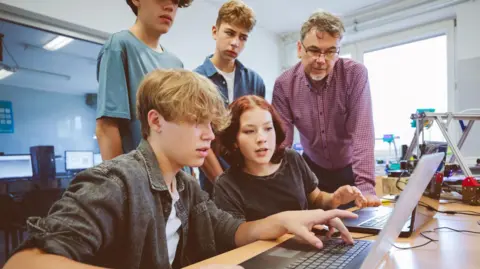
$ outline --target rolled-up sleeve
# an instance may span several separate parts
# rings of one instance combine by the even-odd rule
[[[127,68],[126,57],[123,52],[107,48],[103,52],[98,65],[98,79],[99,85],[97,99],[97,118],[106,117],[126,119],[131,119],[131,112],[128,86],[127,85]]]
[[[110,247],[113,243],[114,239],[122,225],[124,200],[122,184],[111,177],[107,178],[99,167],[81,173],[72,181],[69,187],[64,193],[61,199],[54,203],[47,216],[43,218],[31,217],[27,220],[27,227],[30,237],[17,248],[15,252],[27,249],[36,248],[46,253],[58,255],[80,262],[89,262],[100,252]]]
[[[294,156],[295,160],[297,164],[295,168],[300,170],[305,189],[305,193],[307,196],[315,190],[318,186],[318,179],[317,177],[310,168],[303,157],[297,152],[293,150],[289,150]]]

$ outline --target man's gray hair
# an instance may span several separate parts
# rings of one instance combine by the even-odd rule
[[[309,32],[314,28],[319,32],[326,32],[335,37],[342,39],[343,35],[345,31],[344,25],[340,18],[327,11],[319,10],[312,14],[303,24],[301,30],[301,40],[303,41],[307,33]]]

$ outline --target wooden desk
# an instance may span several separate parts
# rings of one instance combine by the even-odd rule
[[[426,234],[433,239],[439,239],[439,242],[433,242],[425,246],[419,248],[407,250],[399,250],[392,246],[391,250],[387,254],[378,268],[385,269],[395,268],[422,269],[432,268],[439,269],[476,269],[480,268],[480,235],[474,234],[462,233],[446,230],[439,230],[438,232]],[[267,250],[292,237],[292,235],[285,235],[275,241],[258,241],[187,267],[185,269],[195,269],[206,265],[215,264],[239,264]],[[439,213],[420,230],[425,231],[432,230],[437,227],[449,227],[454,229],[458,229],[474,231],[480,231],[480,226],[476,221],[480,221],[480,217],[461,215],[449,215]],[[409,238],[398,238],[396,245],[400,247],[410,247],[425,243],[427,240],[420,235],[418,231]],[[480,213],[480,207],[476,207],[458,203],[442,204],[438,210],[446,210],[463,211],[470,210]],[[381,178],[376,186],[377,193],[382,194]],[[353,237],[359,237],[366,236],[366,234],[352,233]],[[363,240],[375,240],[377,236],[371,236]]]
[[[393,247],[384,259],[382,263],[378,268],[384,269],[391,268],[426,269],[424,268],[447,269],[478,269],[480,266],[480,235],[474,234],[462,233],[446,230],[441,230],[426,235],[434,239],[439,239],[439,242],[433,242],[425,246],[416,249],[406,250],[400,250]],[[275,241],[258,241],[187,267],[185,269],[194,269],[211,264],[239,264],[248,259],[267,250],[292,237],[291,235],[285,235]],[[449,227],[455,229],[459,229],[475,231],[480,231],[480,226],[476,221],[480,221],[480,217],[457,215],[452,216],[444,214],[436,214],[436,216],[421,229],[423,231],[432,230],[437,227]],[[400,247],[410,247],[425,243],[428,241],[416,232],[409,238],[399,238],[396,245]],[[471,210],[480,213],[480,208],[461,204],[450,204],[441,206],[440,210]],[[353,237],[360,237],[365,236],[365,234],[352,233]],[[375,240],[377,236],[372,236],[363,240]]]

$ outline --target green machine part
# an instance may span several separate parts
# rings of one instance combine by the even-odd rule
[[[425,112],[435,112],[435,109],[431,108],[421,108],[417,109],[416,113],[419,114]],[[412,120],[411,125],[412,128],[416,128],[416,120]],[[425,124],[426,126],[428,123],[428,121],[426,121]]]

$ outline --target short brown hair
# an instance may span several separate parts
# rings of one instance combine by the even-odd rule
[[[191,71],[180,69],[166,69],[162,70],[158,69],[146,75],[140,85],[136,96],[137,116],[141,123],[142,138],[147,139],[150,134],[150,127],[148,121],[148,112],[153,109],[157,111],[168,121],[180,122],[178,121],[196,122],[211,121],[214,131],[219,131],[228,126],[230,118],[222,97],[217,88],[210,80],[203,76]]]
[[[326,32],[335,37],[342,38],[345,31],[344,25],[340,18],[326,11],[317,11],[310,16],[307,21],[304,22],[301,29],[301,40],[303,41],[307,33],[311,31],[314,27],[318,32]]]
[[[176,2],[178,3],[178,7],[183,8],[190,6],[191,4],[194,0],[176,0],[178,1],[173,1],[174,3]],[[138,15],[138,7],[133,4],[132,0],[126,0],[127,3],[130,7],[135,15]]]
[[[222,23],[226,23],[245,28],[250,32],[254,27],[256,23],[255,15],[252,9],[241,0],[229,0],[221,6],[219,10],[217,19],[216,23],[216,27],[219,28]]]
[[[274,107],[261,97],[254,95],[246,95],[235,100],[229,107],[231,114],[231,124],[218,135],[221,144],[219,153],[230,165],[243,166],[244,164],[244,158],[240,151],[235,146],[238,133],[240,129],[240,119],[242,114],[248,110],[258,107],[269,111],[271,114],[276,136],[276,147],[271,160],[272,163],[279,163],[283,158],[285,150],[283,143],[286,137],[282,120]]]

